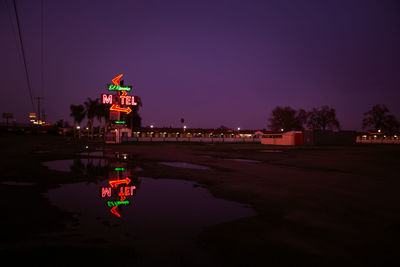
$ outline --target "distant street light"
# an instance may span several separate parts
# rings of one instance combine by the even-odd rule
[[[186,129],[188,127],[186,125],[182,128]]]
[[[281,132],[285,131],[283,130],[285,129],[281,128]]]
[[[241,129],[242,128],[238,127],[237,130],[240,131]]]
[[[75,127],[78,129],[80,129],[80,126]]]
[[[150,128],[153,128],[154,126],[155,125],[150,125]]]

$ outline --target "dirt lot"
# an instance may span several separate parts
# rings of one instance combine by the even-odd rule
[[[400,214],[400,197],[398,193],[400,172],[400,146],[377,145],[373,146],[277,148],[254,144],[146,144],[110,145],[110,150],[134,153],[132,161],[143,169],[141,175],[147,177],[183,179],[195,181],[207,187],[215,197],[246,203],[256,210],[257,216],[207,227],[198,236],[196,241],[212,255],[214,265],[235,266],[289,266],[293,265],[330,266],[369,266],[398,265],[398,249]],[[71,176],[65,173],[50,170],[40,165],[40,161],[77,158],[76,152],[85,150],[85,144],[67,144],[65,138],[48,136],[0,136],[0,146],[2,154],[1,181],[33,182],[35,186],[19,186],[1,183],[1,255],[14,258],[22,253],[28,255],[26,261],[36,260],[41,261],[46,254],[50,263],[62,257],[66,266],[72,264],[70,255],[80,255],[80,263],[101,263],[105,265],[112,263],[134,261],[135,255],[126,256],[123,260],[117,257],[100,260],[99,255],[104,252],[104,248],[78,244],[67,244],[63,241],[69,235],[64,223],[78,220],[72,215],[57,209],[43,198],[42,193],[61,184],[85,181],[87,177]],[[160,161],[180,161],[208,166],[212,170],[199,170],[179,168],[160,165]],[[119,255],[124,248],[108,247],[106,255]],[[95,149],[96,144],[90,144],[88,149]],[[254,161],[239,161],[231,159],[245,159]]]

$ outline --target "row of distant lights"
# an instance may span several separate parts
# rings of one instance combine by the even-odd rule
[[[378,137],[376,136],[378,135],[373,135],[374,138]],[[395,138],[397,138],[397,135],[392,136]],[[367,135],[363,135],[363,137],[367,137]],[[386,138],[386,135],[382,136],[385,138]]]
[[[183,125],[183,129],[187,129],[187,128],[186,124],[184,127]],[[154,128],[154,125],[150,125],[150,128]],[[242,129],[239,127],[236,129],[239,131]],[[283,131],[283,129],[280,130]]]
[[[361,136],[364,138],[365,138],[368,136],[366,135]],[[377,135],[373,135],[374,138],[377,138]],[[397,138],[397,135],[392,136],[395,138]],[[386,138],[386,135],[383,135],[384,138]],[[380,132],[380,130],[377,131]]]
[[[381,133],[381,131],[382,130],[378,129],[378,133]],[[392,136],[395,138],[397,138],[397,135]],[[376,136],[378,135],[374,135],[374,138],[378,137]],[[386,138],[386,135],[382,136],[385,138]]]
[[[140,134],[140,132],[136,132],[134,133]],[[201,135],[203,133],[198,133],[198,135]],[[178,132],[176,132],[176,134],[181,134]],[[167,132],[162,133],[165,134],[167,134]],[[152,134],[155,132],[150,132]],[[213,135],[213,133],[209,133],[212,135]],[[223,133],[220,134],[223,135]],[[234,135],[233,132],[232,135]]]
[[[187,128],[186,124],[184,127],[183,125],[183,129],[187,129]],[[150,125],[150,128],[154,128],[154,125]]]
[[[378,137],[376,136],[378,135],[373,135],[374,138]],[[395,138],[397,138],[397,135],[392,136]],[[363,137],[367,137],[367,135],[363,135]],[[386,135],[382,136],[385,137],[386,137]]]

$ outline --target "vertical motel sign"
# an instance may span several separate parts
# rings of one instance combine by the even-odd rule
[[[107,105],[111,105],[110,109],[110,116],[111,120],[114,120],[114,124],[126,124],[120,120],[120,112],[128,114],[132,112],[131,106],[137,106],[136,98],[138,97],[126,94],[132,90],[132,86],[126,86],[122,85],[120,80],[123,75],[123,73],[112,79],[113,84],[108,84],[107,87],[109,91],[115,91],[115,94],[101,94],[101,103]]]

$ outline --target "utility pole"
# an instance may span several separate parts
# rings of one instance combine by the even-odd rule
[[[40,104],[40,100],[45,98],[41,97],[34,97],[37,99],[38,103],[38,123],[41,119],[41,115]]]
[[[45,109],[42,109],[42,115],[43,121],[41,122],[46,122],[46,116]]]

